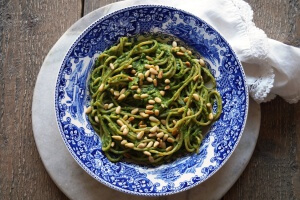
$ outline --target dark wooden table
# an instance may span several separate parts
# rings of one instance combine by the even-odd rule
[[[84,15],[115,0],[4,0],[0,0],[0,144],[0,199],[68,199],[65,195],[58,189],[45,170],[38,153],[33,136],[31,121],[31,108],[33,92],[38,73],[44,59],[50,49],[64,32],[76,21]],[[289,104],[279,97],[268,103],[261,104],[262,116],[260,133],[255,151],[245,171],[228,193],[222,199],[300,199],[300,102],[296,104]],[[300,48],[300,0],[247,0],[254,10],[254,21],[258,27],[262,28],[269,37]]]

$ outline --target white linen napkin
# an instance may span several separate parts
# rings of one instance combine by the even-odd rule
[[[253,22],[253,11],[247,2],[240,0],[163,0],[127,0],[108,5],[106,8],[107,13],[130,6],[150,4],[151,5],[164,5],[173,7],[187,11],[202,19],[212,26],[227,40],[234,50],[242,63],[246,74],[246,79],[250,95],[257,103],[265,102],[273,99],[277,94],[290,103],[296,103],[300,98],[300,48],[289,46],[277,41],[268,38],[262,29],[257,28]]]

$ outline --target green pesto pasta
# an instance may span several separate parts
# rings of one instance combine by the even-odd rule
[[[125,157],[137,163],[147,164],[152,163],[161,163],[172,158],[174,154],[190,152],[198,152],[203,136],[203,129],[218,119],[222,111],[222,103],[220,95],[216,88],[216,82],[206,65],[203,59],[196,58],[191,51],[183,47],[178,47],[175,41],[170,45],[161,43],[154,39],[138,42],[122,37],[118,44],[103,52],[97,59],[90,78],[89,87],[91,98],[90,106],[86,110],[90,122],[96,132],[100,135],[102,143],[102,149],[109,160],[115,162]],[[213,112],[212,105],[217,104],[217,109]]]

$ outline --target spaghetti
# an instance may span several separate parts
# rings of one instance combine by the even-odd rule
[[[198,59],[190,51],[183,47],[179,47],[175,41],[170,45],[162,43],[152,39],[140,42],[135,42],[123,36],[118,44],[103,52],[96,61],[90,79],[89,88],[92,98],[89,106],[86,110],[90,122],[96,132],[100,135],[102,143],[102,149],[109,160],[115,162],[125,157],[140,163],[160,163],[171,158],[175,153],[186,152],[198,152],[203,136],[203,129],[218,119],[222,110],[222,103],[220,95],[216,88],[216,82],[202,58]],[[215,103],[216,109],[212,110]]]

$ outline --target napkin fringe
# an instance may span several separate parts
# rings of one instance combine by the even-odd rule
[[[242,31],[245,36],[249,39],[250,47],[242,50],[242,54],[249,63],[254,63],[260,65],[262,70],[261,74],[255,81],[248,85],[249,89],[249,93],[254,100],[258,103],[266,102],[272,100],[276,95],[270,93],[271,89],[273,88],[275,76],[274,70],[268,61],[269,45],[267,36],[264,31],[256,27],[253,21],[253,11],[248,3],[242,0],[231,0],[231,5],[230,9],[234,11],[239,17],[239,21],[238,30]]]
[[[253,11],[250,6],[249,4],[242,0],[231,0],[233,8],[232,8],[239,17],[240,21],[238,29],[239,28],[248,38],[250,43],[250,47],[248,49],[244,49],[243,51],[243,55],[247,57],[248,59],[254,63],[261,64],[266,63],[267,61],[267,56],[269,52],[269,46],[267,38],[267,36],[264,31],[256,27],[253,21]]]
[[[270,101],[276,97],[277,96],[271,93],[270,92],[273,87],[275,77],[274,70],[270,67],[271,68],[267,68],[259,78],[251,84],[249,84],[249,92],[251,96],[257,103],[261,103]]]

